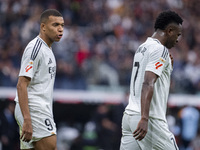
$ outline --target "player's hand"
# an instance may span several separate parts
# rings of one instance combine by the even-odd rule
[[[133,133],[133,137],[137,140],[141,141],[145,136],[147,132],[148,128],[148,119],[144,119],[142,117],[137,126],[137,128]]]
[[[171,62],[173,68],[173,56],[170,54]]]
[[[22,138],[22,141],[27,142],[28,142],[32,139],[32,135],[33,131],[32,128],[31,119],[25,119],[23,124],[22,133],[20,137],[21,140]]]

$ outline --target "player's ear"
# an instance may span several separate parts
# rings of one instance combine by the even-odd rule
[[[41,23],[40,27],[43,32],[45,32],[46,29],[46,25],[43,23]]]
[[[174,25],[168,25],[165,30],[166,34],[171,36],[171,34],[172,36],[175,29]]]

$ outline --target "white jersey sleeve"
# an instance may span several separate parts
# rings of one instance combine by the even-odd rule
[[[166,59],[168,55],[168,50],[164,47],[163,49],[163,45],[161,48],[161,46],[159,47],[155,50],[154,50],[151,52],[150,53],[149,62],[147,64],[145,72],[146,71],[150,71],[158,75],[159,76],[161,75],[165,65]]]
[[[24,53],[22,57],[21,67],[20,71],[19,76],[24,76],[28,77],[33,78],[34,75],[37,70],[40,60],[41,56],[37,53],[39,53],[40,46],[41,48],[41,43],[39,43],[38,47],[37,45],[36,47],[37,43],[37,41],[35,47],[33,44],[29,44],[26,48]]]

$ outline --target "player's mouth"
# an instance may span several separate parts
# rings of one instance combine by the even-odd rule
[[[62,38],[62,34],[60,34],[56,36],[60,39]]]

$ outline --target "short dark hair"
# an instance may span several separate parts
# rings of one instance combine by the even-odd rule
[[[165,30],[166,27],[171,23],[175,23],[179,25],[180,24],[182,25],[183,20],[182,19],[177,13],[173,11],[167,10],[168,11],[164,11],[160,13],[156,19],[154,27],[155,31],[156,30],[158,29]]]
[[[40,24],[46,22],[50,15],[51,16],[55,16],[62,17],[62,15],[58,10],[54,9],[48,9],[46,10],[41,14],[40,19]]]

